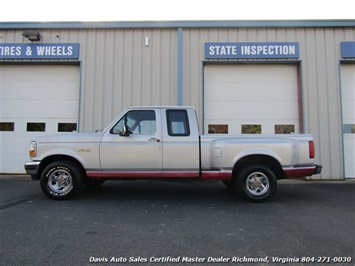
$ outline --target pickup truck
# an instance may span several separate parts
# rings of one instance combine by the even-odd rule
[[[83,186],[94,187],[101,185],[105,180],[140,179],[183,179],[220,180],[229,188],[234,190],[247,200],[254,202],[262,202],[271,198],[275,192],[278,179],[303,177],[321,173],[321,166],[314,163],[315,151],[313,136],[306,134],[266,135],[200,135],[196,112],[193,107],[134,107],[125,109],[107,128],[102,131],[91,133],[70,133],[39,137],[30,143],[29,152],[32,161],[25,163],[25,171],[35,180],[40,180],[41,188],[45,195],[52,199],[67,199],[78,193]]]

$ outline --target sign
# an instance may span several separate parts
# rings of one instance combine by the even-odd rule
[[[341,42],[341,57],[344,58],[355,58],[355,42]]]
[[[205,58],[208,59],[287,59],[291,59],[299,58],[299,42],[269,42],[265,43],[253,42],[247,42],[245,43],[205,43]]]
[[[40,43],[42,44],[20,44],[15,43],[11,44],[0,44],[0,59],[79,59],[79,43],[64,43],[53,44],[55,43],[46,44]]]

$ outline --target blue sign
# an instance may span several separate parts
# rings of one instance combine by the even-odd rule
[[[13,43],[11,44],[0,44],[0,59],[79,59],[79,43],[60,43],[56,44],[52,43],[48,44],[38,43],[22,44]]]
[[[270,42],[262,43],[256,42],[234,43],[217,43],[205,43],[205,58],[208,59],[287,59],[291,59],[299,58],[299,42]]]
[[[341,42],[341,57],[344,58],[355,58],[355,42]]]

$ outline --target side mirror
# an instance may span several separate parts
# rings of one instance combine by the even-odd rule
[[[127,137],[131,134],[133,133],[129,127],[130,126],[124,125],[122,131],[118,134],[121,136]]]

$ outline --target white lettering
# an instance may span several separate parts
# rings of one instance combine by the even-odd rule
[[[21,47],[19,46],[7,46],[3,47],[0,47],[0,55],[3,56],[20,56],[21,54]]]
[[[66,47],[64,46],[38,46],[37,49],[37,54],[40,56],[67,56],[67,55],[71,56],[73,53],[73,47],[71,46]]]
[[[89,262],[103,262],[107,263],[108,262],[108,258],[102,257],[103,258],[90,257]]]
[[[226,52],[226,48],[227,47],[223,46],[222,45],[220,55],[226,55],[227,53]]]
[[[221,45],[216,45],[214,46],[210,46],[209,49],[209,55],[237,55],[237,46],[226,45],[220,46]]]
[[[259,45],[253,45],[249,46],[241,46],[241,54],[244,55],[295,55],[296,53],[296,49],[294,45],[281,45],[283,46],[277,45],[269,45],[271,46],[263,45],[265,46]]]
[[[229,262],[230,258],[226,258],[222,256],[220,257],[216,257],[218,258],[212,257],[208,257],[208,260],[206,261],[216,263],[218,262],[219,263],[225,263]]]
[[[67,52],[69,53],[67,53],[70,57],[73,53],[73,47],[72,46],[68,46],[68,51]]]
[[[37,48],[37,55],[44,55],[44,47],[40,46],[38,47]]]
[[[210,55],[214,55],[215,54],[214,50],[214,46],[210,46],[209,49],[209,53]]]
[[[215,54],[218,55],[220,54],[220,46],[215,46]]]
[[[127,258],[121,257],[112,257],[109,262],[114,262],[119,263],[124,262],[124,263],[128,261]]]
[[[296,54],[296,49],[294,45],[290,45],[289,48],[289,54],[294,55]]]

